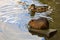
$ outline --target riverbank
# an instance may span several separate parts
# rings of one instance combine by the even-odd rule
[[[52,38],[46,40],[60,40],[60,0],[42,0],[44,1],[40,0],[39,1],[45,4],[47,4],[52,7],[53,11],[50,16],[53,18],[54,22],[50,22],[50,28],[53,28],[58,30],[57,34],[52,37]]]

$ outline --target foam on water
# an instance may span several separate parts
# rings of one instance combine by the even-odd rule
[[[41,40],[44,39],[44,37],[38,37],[38,36],[34,35],[33,36],[28,32],[28,28],[27,28],[28,22],[32,19],[31,17],[30,14],[28,14],[30,12],[27,9],[28,6],[26,6],[26,5],[31,5],[31,4],[34,4],[37,5],[37,6],[40,5],[40,6],[43,6],[47,4],[42,4],[42,3],[40,3],[38,1],[35,1],[35,0],[9,0],[9,1],[8,0],[1,0],[1,1],[5,1],[5,2],[0,3],[1,6],[0,7],[0,29],[1,29],[1,32],[0,32],[1,36],[0,36],[1,39],[0,40]],[[40,14],[40,13],[35,14],[34,18],[44,17],[46,18],[49,19],[49,20],[52,19],[51,17],[48,17],[46,15],[51,12],[50,11],[47,12],[44,12]],[[23,6],[23,5],[18,4],[17,1],[22,1],[22,2],[26,2],[26,5]],[[2,3],[4,3],[3,5]],[[4,36],[2,37],[2,36]],[[2,4],[2,5],[1,4]]]

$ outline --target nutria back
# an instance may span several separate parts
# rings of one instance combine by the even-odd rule
[[[48,29],[49,27],[49,23],[47,19],[42,17],[38,19],[33,19],[29,22],[28,26],[29,24],[30,28],[36,29],[40,29],[38,30],[43,29]]]

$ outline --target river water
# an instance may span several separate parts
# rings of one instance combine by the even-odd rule
[[[28,26],[28,22],[32,19],[35,19],[40,17],[44,17],[48,19],[49,20],[53,19],[51,17],[47,17],[46,15],[51,13],[51,11],[44,12],[40,14],[40,13],[35,14],[34,18],[31,18],[30,14],[28,14],[29,12],[27,9],[29,5],[34,4],[38,6],[38,5],[43,6],[45,5],[46,6],[48,5],[37,2],[39,1],[33,0],[0,0],[0,40],[45,40],[44,37],[39,37],[35,35],[31,35],[28,31],[27,24]],[[26,3],[26,5],[22,5],[17,3],[17,1],[21,1]],[[28,6],[27,7],[27,5],[28,5]]]

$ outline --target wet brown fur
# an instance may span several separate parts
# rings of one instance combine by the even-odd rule
[[[33,19],[29,22],[28,26],[29,24],[30,28],[36,29],[40,29],[38,30],[43,29],[48,29],[49,27],[49,23],[47,19],[42,17],[38,19]]]

